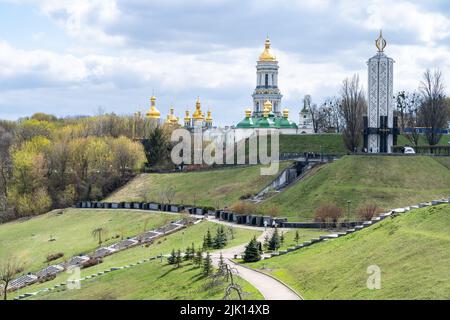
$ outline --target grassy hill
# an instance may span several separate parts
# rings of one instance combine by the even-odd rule
[[[371,227],[344,237],[314,245],[289,254],[252,264],[253,268],[261,268],[284,281],[300,292],[307,299],[450,299],[450,237],[448,231],[450,227],[450,205],[440,205],[432,207],[415,210],[395,218],[389,218]],[[368,276],[366,268],[371,265],[378,265],[381,270],[381,290],[368,290],[366,284]]]
[[[429,201],[435,198],[450,197],[450,158],[430,157],[425,156],[405,157],[369,156],[346,156],[335,162],[324,166],[314,174],[288,188],[284,191],[267,200],[262,206],[270,206],[275,205],[279,208],[281,216],[286,216],[291,220],[305,220],[313,218],[315,209],[323,203],[334,203],[345,209],[347,215],[347,200],[351,201],[351,215],[355,214],[356,209],[359,205],[368,201],[377,203],[381,208],[390,209],[395,207],[408,205],[423,201]]]
[[[254,194],[264,187],[276,177],[274,176],[264,176],[259,173],[262,166],[251,166],[182,173],[160,174],[141,174],[125,186],[110,196],[104,201],[152,201],[161,202],[161,192],[172,186],[175,191],[175,196],[172,203],[181,203],[193,205],[212,206],[216,207],[219,202],[219,207],[229,206],[238,201],[240,197],[249,194]],[[286,161],[280,163],[280,171],[291,163]]]
[[[139,300],[143,299],[164,300],[180,300],[184,299],[193,300],[209,300],[214,299],[219,300],[223,298],[225,292],[226,284],[222,282],[220,285],[210,288],[208,286],[209,280],[205,279],[201,274],[201,269],[194,266],[189,262],[183,262],[181,268],[175,268],[165,262],[153,261],[128,269],[115,271],[101,277],[83,282],[81,288],[77,290],[73,290],[53,291],[35,296],[33,299],[68,300],[88,300],[92,299],[99,300]],[[235,277],[238,284],[240,284],[244,292],[244,299],[260,300],[264,298],[259,291],[245,281],[240,278]],[[236,294],[232,298],[237,299]]]
[[[111,243],[118,240],[108,239],[115,235],[133,236],[144,231],[144,226],[148,230],[164,225],[180,217],[179,215],[165,214],[131,210],[110,210],[66,209],[64,210],[57,210],[25,220],[20,220],[0,225],[0,260],[5,259],[9,256],[13,255],[21,261],[27,270],[36,270],[47,265],[46,260],[47,255],[60,252],[64,253],[64,257],[51,262],[52,264],[60,262],[75,255],[92,251],[98,247],[98,242],[91,234],[92,230],[98,227],[104,227],[109,231],[105,244]],[[54,241],[48,240],[54,237]]]
[[[182,251],[193,243],[196,248],[200,247],[203,241],[203,237],[209,228],[213,236],[218,225],[212,222],[204,221],[172,234],[171,234],[157,240],[149,246],[137,246],[114,254],[103,258],[103,263],[85,269],[81,269],[81,278],[112,267],[120,267],[144,259],[162,254],[169,254],[173,249]],[[248,243],[253,236],[259,236],[261,232],[253,230],[238,228],[233,228],[233,238],[231,235],[230,230],[227,226],[227,231],[229,239],[227,247],[232,247],[244,243]],[[58,284],[67,280],[68,274],[62,272],[53,280],[46,282],[29,286],[22,289],[10,295],[11,298],[25,292],[32,292]],[[151,213],[156,216],[160,214]],[[190,297],[193,299],[196,297]]]

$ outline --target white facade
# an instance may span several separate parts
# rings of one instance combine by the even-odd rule
[[[312,116],[310,111],[304,108],[303,108],[299,115],[298,132],[301,134],[310,134],[314,133],[314,130]]]
[[[393,145],[393,136],[392,132],[393,124],[393,65],[394,61],[382,52],[386,44],[380,33],[380,37],[377,41],[377,45],[379,52],[367,62],[368,66],[368,102],[367,119],[369,131],[367,139],[367,152],[372,153],[385,152],[390,153]]]

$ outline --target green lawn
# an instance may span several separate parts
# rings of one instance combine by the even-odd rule
[[[141,174],[125,186],[110,196],[105,201],[119,202],[120,201],[151,201],[162,202],[160,193],[170,187],[175,188],[175,195],[172,203],[206,206],[220,207],[229,206],[238,201],[240,197],[249,194],[255,194],[272,181],[276,176],[260,175],[261,165],[203,171],[181,173],[161,174]],[[292,163],[284,161],[280,163],[280,171]]]
[[[293,221],[313,219],[315,209],[324,203],[334,203],[344,209],[345,215],[347,215],[347,200],[351,200],[350,214],[354,215],[358,206],[366,202],[374,202],[386,210],[400,206],[410,205],[423,201],[429,201],[433,199],[450,196],[450,158],[421,156],[409,157],[363,156],[345,156],[339,160],[321,167],[316,173],[295,184],[260,205],[265,206],[276,205],[280,211],[280,216],[286,216]]]
[[[397,145],[401,145],[403,146],[407,145],[410,146],[412,145],[410,141],[404,135],[400,135],[398,138]],[[438,144],[439,145],[450,145],[448,144],[450,141],[450,135],[442,135],[442,137]],[[424,135],[421,135],[419,138],[419,145],[428,145],[428,143],[426,140]]]
[[[108,231],[108,239],[115,235],[134,236],[143,232],[144,228],[150,230],[166,224],[181,217],[181,215],[177,215],[131,210],[105,210],[71,209],[57,210],[25,220],[18,220],[0,225],[0,260],[5,259],[10,256],[14,256],[22,262],[26,270],[35,271],[47,265],[46,259],[47,255],[59,252],[64,253],[64,257],[51,262],[51,264],[59,263],[72,256],[93,251],[98,247],[98,242],[91,234],[92,230],[98,227],[105,227]],[[116,242],[121,238],[108,240],[105,244]],[[48,241],[52,237],[56,241]]]
[[[148,247],[144,246],[138,246],[125,250],[119,252],[104,258],[101,264],[85,269],[81,269],[81,276],[84,277],[112,267],[120,267],[144,259],[162,254],[169,254],[173,249],[182,251],[193,243],[196,248],[200,247],[203,241],[203,237],[209,228],[213,237],[218,224],[211,222],[204,221],[192,226],[191,226],[172,234],[158,239]],[[253,236],[259,236],[261,232],[247,229],[237,228],[233,228],[234,240],[228,228],[227,227],[229,240],[226,247],[232,247],[244,243],[248,243]],[[69,275],[65,273],[61,273],[53,280],[39,284],[35,284],[21,289],[10,295],[11,298],[20,294],[27,292],[32,292],[58,284],[66,281]]]
[[[93,299],[98,300],[140,300],[144,299],[163,300],[179,300],[186,299],[203,300],[222,299],[225,293],[226,283],[210,288],[206,285],[211,281],[202,276],[201,269],[193,266],[191,262],[183,262],[182,267],[175,268],[164,261],[163,263],[156,260],[127,269],[115,271],[100,277],[88,280],[81,283],[81,289],[54,291],[34,296],[33,299],[70,300],[82,299],[85,300]],[[243,290],[245,299],[263,299],[262,295],[252,286],[240,278],[235,277],[238,284],[240,284]],[[232,298],[237,299],[237,295],[233,295]]]
[[[343,142],[342,136],[339,134],[311,134],[309,135],[280,135],[279,139],[280,147],[280,153],[293,153],[314,152],[318,153],[322,152],[326,154],[345,154],[347,151]]]
[[[448,231],[450,227],[450,205],[441,205],[415,210],[395,218],[388,218],[374,226],[338,239],[322,242],[285,255],[251,264],[255,268],[261,268],[290,285],[307,299],[450,299],[450,237]],[[367,267],[375,265],[381,269],[381,290],[369,290],[365,284],[368,278]]]
[[[313,238],[317,238],[321,235],[330,234],[336,231],[324,229],[303,228],[301,229],[289,229],[289,231],[283,231],[284,241],[280,246],[279,250],[286,250],[287,248],[296,246],[296,245],[309,240]],[[298,231],[299,239],[298,243],[295,240],[296,231]],[[281,231],[280,234],[281,237]]]

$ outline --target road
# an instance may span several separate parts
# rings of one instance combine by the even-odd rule
[[[231,260],[236,255],[240,255],[245,249],[245,244],[221,250],[220,252],[216,252],[211,255],[214,265],[217,266],[218,264],[221,252],[225,261],[232,269],[236,270],[238,275],[259,290],[266,300],[301,300],[302,298],[290,288],[279,281],[265,274],[246,267]],[[271,236],[273,229],[264,230],[264,228],[257,228],[263,231],[261,235],[256,240],[263,242],[265,235]],[[248,228],[248,226],[233,224],[234,227],[242,227]],[[209,219],[214,222],[219,221],[215,219]]]

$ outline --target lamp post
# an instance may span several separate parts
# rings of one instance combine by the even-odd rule
[[[347,213],[347,221],[350,222],[350,210],[351,200],[347,200],[347,210],[348,208]]]

